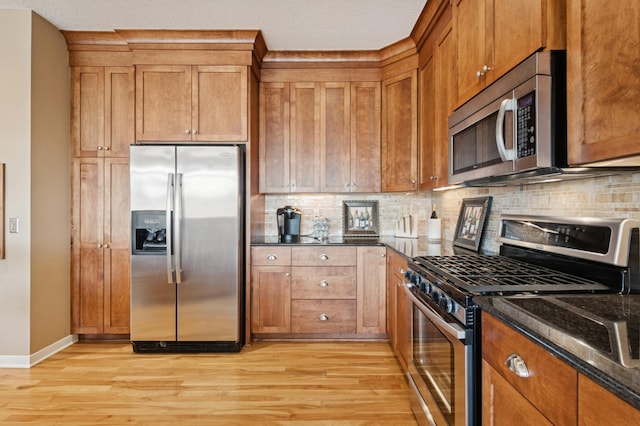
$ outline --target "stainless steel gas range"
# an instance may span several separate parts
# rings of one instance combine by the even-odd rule
[[[499,230],[500,254],[493,256],[461,251],[451,256],[423,256],[414,258],[405,276],[405,288],[412,305],[412,359],[409,365],[408,381],[413,388],[412,408],[420,424],[432,424],[471,425],[480,424],[480,332],[479,309],[474,302],[474,297],[481,295],[523,295],[613,293],[640,292],[640,254],[639,221],[631,219],[572,218],[506,215],[501,217]]]

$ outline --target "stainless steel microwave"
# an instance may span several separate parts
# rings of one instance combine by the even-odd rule
[[[524,172],[537,173],[567,166],[566,123],[566,63],[564,50],[535,53],[489,86],[450,115],[448,122],[449,128],[449,182],[453,184],[495,179]]]

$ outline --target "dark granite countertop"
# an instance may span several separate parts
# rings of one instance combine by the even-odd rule
[[[447,255],[453,253],[451,242],[444,241],[440,243],[435,243],[428,241],[426,237],[414,238],[398,238],[391,236],[370,237],[362,238],[348,238],[332,236],[328,240],[320,241],[308,236],[301,236],[298,242],[294,243],[280,243],[277,236],[263,236],[259,237],[253,237],[251,244],[256,246],[263,245],[289,245],[293,246],[308,245],[384,245],[392,249],[410,259],[417,256],[438,255]]]
[[[545,296],[535,295],[509,296],[485,296],[473,298],[482,310],[502,320],[581,372],[638,409],[640,409],[640,294],[632,295],[603,294]]]

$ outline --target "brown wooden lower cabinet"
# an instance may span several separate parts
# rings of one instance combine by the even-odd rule
[[[553,355],[534,342],[484,311],[482,317],[482,425],[613,425],[640,424],[640,411],[616,396]],[[509,364],[516,370],[524,371],[525,365],[529,377],[522,377],[509,369]]]
[[[85,158],[73,159],[72,279],[71,304],[71,332],[77,334],[97,335],[128,334],[130,325],[129,278],[130,273],[129,264],[129,202],[128,198],[129,170],[127,158]]]
[[[251,287],[251,327],[254,338],[386,338],[386,319],[384,278],[386,274],[386,248],[379,246],[364,247],[346,246],[256,246],[252,248]]]
[[[403,371],[407,371],[407,364],[409,360],[409,335],[410,337],[409,324],[410,313],[408,310],[410,305],[403,288],[403,284],[404,274],[408,267],[406,258],[393,250],[389,249],[387,251],[387,330],[390,342]]]

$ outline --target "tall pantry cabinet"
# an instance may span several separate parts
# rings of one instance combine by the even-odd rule
[[[130,322],[130,222],[129,199],[129,146],[138,143],[174,143],[239,144],[245,148],[245,193],[252,198],[252,206],[262,206],[257,191],[257,153],[250,144],[257,143],[257,106],[259,65],[267,48],[259,31],[118,30],[113,32],[63,31],[67,44],[71,69],[72,229],[71,332],[87,339],[128,338]],[[252,222],[252,212],[248,208],[245,219],[247,225],[246,240],[248,248],[251,230],[259,226]]]
[[[72,213],[72,255],[71,332],[77,334],[129,334],[129,170],[128,165],[129,145],[134,142],[134,68],[101,66],[91,67],[78,66],[72,68]]]

